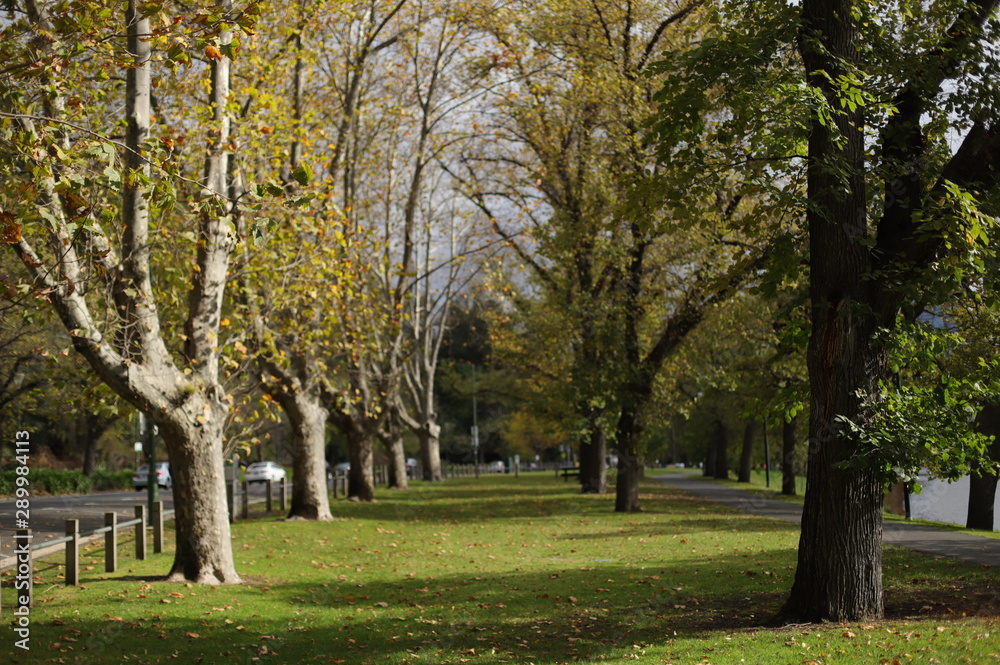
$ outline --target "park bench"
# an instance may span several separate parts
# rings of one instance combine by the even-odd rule
[[[561,474],[564,480],[568,482],[569,477],[579,477],[580,473],[580,470],[578,466],[572,467],[563,467],[561,470]]]

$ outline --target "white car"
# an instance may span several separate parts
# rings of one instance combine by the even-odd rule
[[[268,480],[277,482],[286,478],[286,470],[275,462],[269,461],[251,463],[246,469],[244,478],[247,483],[264,482]]]
[[[168,462],[158,462],[156,465],[157,484],[164,489],[172,489],[172,480]],[[147,488],[148,484],[149,467],[147,463],[137,469],[132,478],[132,483],[135,490],[140,491]]]

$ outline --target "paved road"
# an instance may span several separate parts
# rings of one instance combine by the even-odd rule
[[[134,519],[134,507],[147,501],[146,491],[117,491],[112,492],[100,492],[84,495],[36,496],[30,498],[29,526],[33,535],[33,547],[63,537],[65,533],[65,519],[75,518],[80,520],[80,533],[87,533],[104,526],[104,512],[117,512],[119,521]],[[1,499],[0,504],[0,562],[13,553],[13,537],[16,530],[16,508],[14,499]],[[251,501],[261,501],[265,496],[265,486],[256,484],[249,487]],[[160,495],[165,511],[173,510],[173,491],[161,489]]]
[[[883,528],[883,542],[930,554],[953,557],[979,564],[1000,567],[1000,539],[978,536],[911,524],[885,521]],[[801,522],[801,505],[764,497],[753,493],[702,480],[697,476],[673,474],[655,478],[669,487],[690,492],[749,513],[795,522]]]
[[[33,545],[65,536],[65,519],[76,518],[80,520],[80,533],[87,533],[104,526],[104,512],[117,512],[119,521],[134,519],[134,506],[146,503],[146,492],[118,491],[114,492],[102,492],[85,495],[36,496],[30,498],[29,526],[33,534]],[[17,529],[15,521],[15,500],[0,500],[0,560],[8,556],[13,552],[13,535]],[[172,490],[160,490],[160,496],[166,511],[173,508]]]

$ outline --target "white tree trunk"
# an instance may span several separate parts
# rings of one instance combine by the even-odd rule
[[[422,475],[424,480],[436,482],[442,480],[439,437],[441,428],[435,421],[426,421],[423,426],[417,430],[417,434],[421,450]]]
[[[170,418],[154,419],[167,446],[172,471],[174,504],[176,517],[176,554],[168,581],[186,581],[214,585],[239,583],[232,554],[231,537],[226,498],[222,443],[222,430],[229,408],[222,395],[215,391],[188,400],[181,408],[172,410]],[[199,424],[199,418],[204,416],[204,422]]]
[[[293,485],[291,506],[288,518],[324,521],[332,520],[326,483],[325,454],[325,435],[328,412],[321,402],[320,398],[300,391],[294,394],[277,397],[289,418],[292,426]]]

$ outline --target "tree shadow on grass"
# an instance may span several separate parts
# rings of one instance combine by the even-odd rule
[[[242,662],[276,652],[284,662],[382,663],[416,653],[436,664],[487,654],[506,661],[545,663],[594,660],[633,650],[633,645],[662,643],[665,631],[687,634],[750,627],[771,610],[785,589],[768,578],[744,575],[741,571],[765,562],[684,560],[663,563],[654,570],[640,571],[621,564],[478,575],[422,573],[385,582],[354,585],[335,576],[277,584],[259,579],[241,587],[206,589],[163,584],[145,592],[145,598],[118,588],[136,585],[135,576],[95,582],[107,586],[114,608],[112,616],[78,617],[71,595],[61,597],[45,609],[61,618],[35,627],[36,644],[55,645],[63,662],[97,662],[99,654],[110,662],[159,662],[151,655],[160,652],[186,662],[219,663]]]
[[[644,570],[624,563],[555,567],[542,571],[469,574],[443,573],[432,568],[386,581],[356,584],[344,580],[332,569],[324,576],[281,583],[269,578],[249,577],[246,586],[213,588],[160,585],[140,596],[135,590],[136,575],[99,582],[115,600],[111,616],[82,616],[69,594],[46,608],[60,618],[33,627],[33,640],[49,660],[14,654],[14,663],[53,662],[165,662],[169,660],[192,663],[276,662],[372,664],[400,662],[420,655],[420,662],[511,662],[549,664],[640,655],[650,645],[662,645],[678,639],[703,638],[707,646],[731,633],[756,630],[778,611],[791,584],[792,549],[667,559],[650,562]],[[998,611],[996,580],[973,567],[890,548],[886,553],[888,605],[906,616],[958,617],[978,603],[980,612]],[[905,577],[919,563],[920,579]]]

